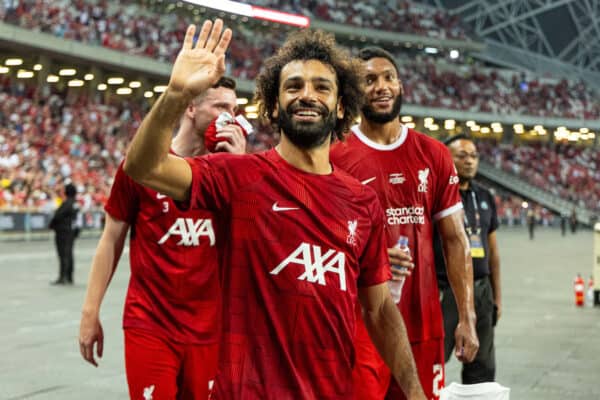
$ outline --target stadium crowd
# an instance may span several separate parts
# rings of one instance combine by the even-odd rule
[[[70,97],[54,92],[48,87],[37,89],[13,83],[6,76],[0,83],[0,208],[54,208],[56,183],[69,179],[77,183],[84,208],[99,207],[103,202],[116,166],[122,157],[127,141],[136,129],[144,112],[142,105],[122,100],[113,104],[80,96]],[[467,111],[590,119],[600,117],[600,103],[596,101],[597,95],[583,84],[564,80],[554,83],[532,80],[516,73],[508,74],[471,66],[453,68],[441,66],[428,56],[409,57],[396,50],[405,89],[405,103],[429,107],[455,109]],[[143,9],[139,1],[131,0],[123,2],[79,0],[39,1],[0,2],[0,17],[2,21],[72,40],[171,62],[178,49],[188,22],[181,12],[162,15]],[[499,146],[482,145],[483,155],[498,166],[558,195],[595,210],[600,209],[600,173],[594,172],[599,157],[591,151],[568,146],[517,146],[504,144]],[[379,18],[373,18],[374,8],[365,2],[295,0],[282,5],[272,0],[265,0],[255,4],[278,7],[284,11],[304,13],[318,19],[363,26],[386,30],[393,24],[410,26],[410,33],[429,34],[411,24],[396,24],[404,18],[424,23],[433,19],[436,33],[444,37],[452,37],[453,19],[436,12],[424,18],[419,9],[413,9],[409,2],[401,2],[401,7],[392,7]],[[228,74],[241,79],[253,79],[258,73],[263,59],[272,54],[288,33],[288,29],[241,23],[236,28],[236,37],[230,47]],[[278,140],[271,129],[262,126],[249,142],[251,152],[271,147]],[[516,216],[522,202],[509,198],[499,210]],[[344,14],[337,11],[342,3],[346,5]]]
[[[529,79],[516,73],[509,76],[498,71],[484,69],[478,65],[449,68],[437,64],[431,56],[408,57],[400,50],[390,49],[400,61],[406,94],[405,102],[421,106],[453,109],[462,111],[587,119],[600,118],[600,105],[597,94],[580,82],[543,82],[537,79]],[[49,2],[22,0],[14,7],[0,6],[0,19],[26,28],[52,34],[57,36],[171,63],[178,51],[182,35],[189,21],[182,13],[157,14],[142,8],[139,2],[131,0],[118,5],[114,2],[81,0],[74,2],[63,0]],[[261,66],[261,61],[274,52],[288,33],[287,28],[276,29],[258,24],[239,23],[235,28],[236,37],[230,48],[228,74],[241,79],[254,79]],[[322,15],[339,14],[342,8],[352,22],[357,14],[369,16],[376,10],[364,2],[352,2],[350,7],[345,1],[328,0],[334,7],[308,0],[297,0],[284,6],[270,0],[265,0],[264,5],[282,7],[286,11],[303,12],[313,10],[318,19]],[[400,18],[392,10],[401,10],[404,17],[424,21],[418,12],[412,13],[410,3],[403,1],[401,7],[390,7],[389,12],[381,13],[388,18]],[[445,24],[434,23],[433,30],[447,36]],[[381,19],[362,17],[356,20],[380,21],[383,25],[377,29],[388,29]],[[435,15],[430,18],[444,20],[449,18]],[[331,17],[336,23],[341,17]],[[344,8],[338,7],[343,3],[349,6]]]
[[[124,156],[126,147],[139,125],[146,110],[138,103],[120,99],[108,103],[73,92],[69,94],[54,92],[47,86],[37,89],[6,77],[0,80],[0,210],[30,210],[53,211],[61,194],[58,190],[69,180],[77,186],[79,200],[83,211],[101,208],[106,200],[116,168]],[[253,152],[271,148],[278,139],[270,127],[257,126],[257,133],[248,139],[249,150]]]
[[[142,118],[142,110],[134,103],[124,102],[113,105],[102,104],[83,96],[65,96],[59,93],[39,93],[35,90],[12,84],[7,80],[3,80],[0,93],[0,209],[38,209],[44,211],[54,210],[54,200],[62,195],[56,191],[64,182],[71,181],[76,184],[81,202],[84,210],[101,207],[110,188],[111,180],[116,166],[125,153],[126,139],[134,133]]]
[[[137,128],[145,111],[139,104],[122,100],[107,105],[97,99],[52,92],[48,86],[38,90],[4,78],[0,83],[0,210],[32,209],[50,211],[56,207],[55,201],[60,195],[56,189],[67,180],[73,181],[78,189],[80,202],[84,210],[101,208],[109,191],[115,169],[122,158],[128,141]],[[600,208],[600,173],[595,170],[600,160],[594,150],[565,145],[497,145],[484,141],[479,144],[483,159],[559,196],[596,210]],[[522,223],[524,217],[523,198],[501,192],[496,198],[500,218],[509,225]],[[256,134],[249,138],[249,151],[260,151],[272,147],[278,140],[271,127],[257,126]],[[552,215],[542,209],[540,215],[545,224],[552,223]]]
[[[511,173],[525,180],[531,184],[562,198],[576,203],[580,206],[596,211],[600,211],[600,172],[597,167],[600,163],[600,155],[594,148],[584,148],[566,144],[558,144],[538,143],[526,145],[519,145],[504,143],[496,145],[490,142],[481,142],[479,149],[482,154],[482,158],[492,163],[495,167]]]

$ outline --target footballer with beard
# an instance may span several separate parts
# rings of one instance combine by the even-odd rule
[[[391,273],[385,246],[383,212],[374,191],[330,164],[329,155],[331,136],[341,136],[358,114],[361,95],[361,63],[336,45],[333,36],[319,31],[302,30],[290,37],[273,57],[267,59],[257,82],[256,96],[262,116],[279,125],[281,140],[276,148],[259,154],[245,155],[216,154],[186,159],[169,154],[169,143],[173,126],[189,101],[209,88],[225,71],[224,58],[232,33],[218,20],[205,22],[194,45],[195,27],[188,27],[182,48],[174,64],[168,87],[145,118],[129,149],[124,170],[135,180],[177,200],[180,207],[211,209],[219,219],[219,245],[223,304],[223,323],[219,370],[214,386],[213,399],[354,399],[352,372],[355,361],[356,304],[360,303],[365,310],[367,329],[397,381],[410,399],[426,400],[419,381],[401,315],[394,304],[387,286]]]
[[[403,90],[397,65],[392,55],[381,48],[371,47],[360,51],[359,56],[365,67],[365,102],[361,110],[361,122],[352,127],[345,140],[334,145],[330,155],[332,163],[354,176],[366,186],[374,188],[385,211],[386,231],[386,245],[395,280],[405,280],[397,307],[403,315],[421,383],[428,399],[437,399],[444,384],[444,335],[435,268],[433,245],[434,223],[442,236],[449,280],[456,297],[459,313],[459,322],[455,332],[447,332],[456,338],[456,356],[463,362],[471,362],[478,350],[478,341],[475,331],[475,318],[472,283],[472,272],[468,241],[463,226],[463,213],[456,172],[448,149],[441,143],[402,124],[400,118]],[[359,323],[355,342],[357,361],[353,373],[356,398],[361,400],[372,399],[405,399],[401,389],[391,378],[390,371],[380,357],[364,325]],[[408,238],[410,255],[394,247],[401,235]]]

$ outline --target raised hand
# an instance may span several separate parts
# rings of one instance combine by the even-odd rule
[[[230,29],[223,30],[223,23],[222,19],[215,19],[214,25],[210,20],[204,21],[195,47],[193,42],[196,26],[191,24],[187,29],[182,48],[179,53],[174,63],[169,83],[169,91],[184,95],[192,99],[205,91],[218,81],[225,71],[225,53],[231,40],[232,33]]]

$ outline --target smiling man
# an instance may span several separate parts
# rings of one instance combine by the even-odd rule
[[[333,168],[328,159],[331,136],[341,136],[359,112],[355,102],[361,95],[361,64],[336,46],[332,36],[306,30],[291,37],[273,57],[267,60],[257,83],[257,96],[263,116],[279,125],[282,140],[275,149],[260,154],[237,156],[221,154],[185,159],[168,154],[168,143],[175,120],[190,99],[202,93],[218,79],[225,69],[224,55],[231,37],[231,30],[222,31],[222,21],[205,22],[194,46],[195,27],[189,26],[181,51],[175,62],[168,87],[141,125],[128,152],[125,170],[132,178],[181,202],[182,206],[214,210],[220,221],[224,315],[220,360],[213,399],[346,399],[354,397],[351,376],[355,353],[353,343],[356,322],[354,308],[358,300],[366,310],[368,330],[409,399],[425,399],[417,377],[401,316],[391,299],[386,283],[391,274],[384,245],[383,212],[374,192],[346,174]]]
[[[437,290],[433,246],[433,228],[435,223],[443,237],[449,280],[457,299],[459,319],[455,332],[447,332],[456,338],[457,358],[471,361],[477,351],[478,344],[474,325],[475,319],[472,290],[472,273],[467,240],[462,224],[462,206],[458,189],[458,179],[449,152],[441,143],[402,124],[399,118],[402,102],[403,89],[396,64],[391,54],[380,48],[365,48],[358,54],[365,64],[366,102],[363,106],[361,124],[353,126],[345,142],[336,144],[331,153],[332,162],[360,180],[364,185],[374,188],[385,210],[388,254],[392,265],[404,267],[405,280],[398,306],[404,318],[421,382],[428,399],[437,399],[444,382],[443,324]],[[366,329],[359,324],[356,341],[357,363],[354,372],[357,399],[404,399],[400,389],[390,378],[390,373],[373,345]],[[394,247],[401,235],[407,237],[412,258]]]
[[[470,242],[473,267],[475,309],[477,317],[476,329],[480,344],[480,348],[473,362],[463,364],[461,376],[463,385],[494,381],[496,369],[494,339],[494,328],[502,312],[501,301],[500,259],[496,236],[498,221],[494,197],[491,192],[474,181],[478,169],[479,155],[476,145],[470,137],[463,134],[458,134],[447,139],[445,143],[450,150],[458,173],[461,197],[465,211],[464,224]],[[454,330],[458,319],[455,299],[448,283],[440,238],[437,234],[434,243],[437,273],[445,330],[450,331]],[[445,355],[446,363],[450,358],[455,344],[453,336],[446,336],[445,341]]]

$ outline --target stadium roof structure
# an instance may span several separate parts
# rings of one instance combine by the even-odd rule
[[[486,50],[476,56],[488,61],[513,67],[520,67],[539,73],[545,73],[572,78],[578,77],[600,89],[600,0],[418,0],[423,3],[447,10],[451,14],[458,15],[469,26],[475,37],[486,42]]]

